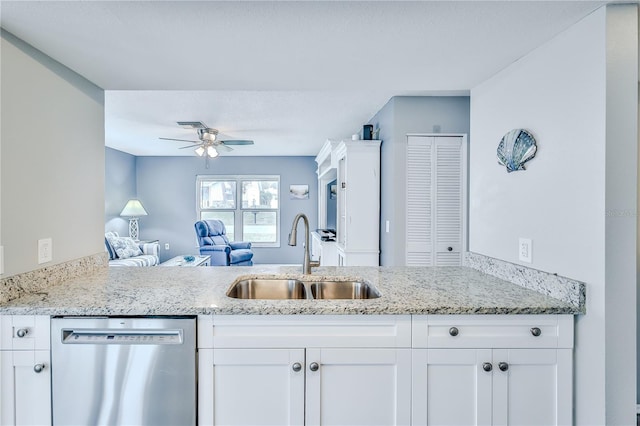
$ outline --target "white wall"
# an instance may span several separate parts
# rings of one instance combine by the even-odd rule
[[[101,252],[103,251],[104,201],[104,95],[101,89],[6,32],[2,31],[1,129],[2,153],[0,166],[1,198],[1,235],[5,253],[5,277]],[[53,261],[42,265],[37,264],[37,241],[42,238],[53,238]]]
[[[518,264],[517,247],[519,237],[532,238],[534,268],[587,282],[587,314],[578,318],[576,331],[575,380],[576,424],[635,424],[635,255],[635,218],[606,214],[607,209],[635,211],[636,200],[637,134],[637,18],[635,5],[619,5],[600,9],[471,91],[471,132],[474,141],[470,149],[470,250]],[[496,148],[503,134],[514,128],[529,129],[538,141],[538,154],[525,166],[528,170],[510,173],[496,162]],[[622,304],[617,308],[621,315],[616,315],[608,297]],[[616,262],[608,253],[622,254]],[[619,129],[620,120],[627,120],[628,124]]]

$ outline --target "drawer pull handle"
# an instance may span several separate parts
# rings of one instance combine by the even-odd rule
[[[500,362],[499,365],[499,369],[504,372],[508,370],[509,368],[509,364],[505,362]]]
[[[539,337],[541,334],[541,329],[537,327],[534,327],[530,329],[532,335],[536,337]]]
[[[302,367],[300,363],[297,362],[293,364],[292,368],[294,372],[298,372],[301,371]]]
[[[309,367],[311,371],[316,371],[320,368],[319,367],[318,363],[314,362],[312,363],[311,363]]]
[[[33,369],[35,373],[39,373],[43,371],[45,368],[45,364],[38,364],[34,365]]]
[[[491,363],[487,362],[483,363],[482,367],[485,372],[491,372],[493,367]]]
[[[28,329],[26,328],[20,328],[22,329],[18,329],[16,333],[17,337],[21,338],[25,337],[28,333]]]
[[[459,333],[459,329],[456,327],[451,327],[449,330],[449,334],[454,337],[458,335]]]

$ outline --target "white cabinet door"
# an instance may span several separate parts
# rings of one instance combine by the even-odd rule
[[[572,424],[572,349],[413,349],[413,425],[466,425],[525,426],[529,425],[546,426]]]
[[[411,377],[411,349],[307,349],[307,362],[306,371],[307,385],[306,408],[306,425],[410,425]]]
[[[446,138],[435,138],[434,191],[434,198],[435,206],[434,210],[435,266],[458,266],[462,265],[463,225],[463,189],[464,185],[463,176],[462,137],[448,137]]]
[[[484,363],[491,363],[492,356],[491,349],[413,349],[413,412],[412,425],[452,426],[490,425],[492,405],[491,400],[492,372],[483,370]]]
[[[26,351],[0,351],[0,425],[51,425],[51,385],[50,352],[46,350]],[[37,373],[34,368],[37,365],[44,367]]]
[[[493,424],[501,426],[512,425],[524,426],[531,425],[547,426],[556,425],[570,425],[572,421],[572,351],[568,349],[495,349],[493,355],[494,365]]]
[[[304,387],[305,361],[303,349],[214,349],[213,354],[213,425],[304,425]],[[199,404],[206,404],[211,402],[200,400]],[[297,367],[296,363],[300,364],[300,370],[296,371]]]
[[[435,137],[409,137],[407,143],[406,176],[406,266],[433,266],[433,241],[432,230],[433,226],[432,199],[433,192],[432,183],[432,151]]]

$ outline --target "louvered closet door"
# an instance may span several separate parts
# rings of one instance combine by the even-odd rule
[[[413,265],[430,266],[447,266],[460,265],[463,246],[463,226],[464,168],[462,137],[409,136],[407,142],[406,192],[407,198],[406,231],[406,263],[409,267]]]
[[[433,262],[432,205],[433,182],[432,175],[432,164],[434,141],[435,137],[417,137],[409,136],[407,145],[406,182],[406,227],[407,231],[406,238],[406,266],[417,266],[421,265],[432,266]]]
[[[462,193],[463,189],[462,174],[462,138],[447,137],[435,139],[435,188],[434,199],[435,227],[434,231],[435,239],[435,264],[439,266],[454,266],[461,265],[462,231]]]

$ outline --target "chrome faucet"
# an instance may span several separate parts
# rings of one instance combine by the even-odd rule
[[[303,274],[307,275],[311,275],[311,267],[320,267],[320,261],[311,261],[310,257],[309,240],[309,222],[307,216],[302,213],[298,213],[294,219],[291,232],[289,235],[289,239],[288,244],[291,246],[297,246],[297,226],[300,219],[302,218],[304,222],[305,230],[305,244],[304,251],[303,270]]]

